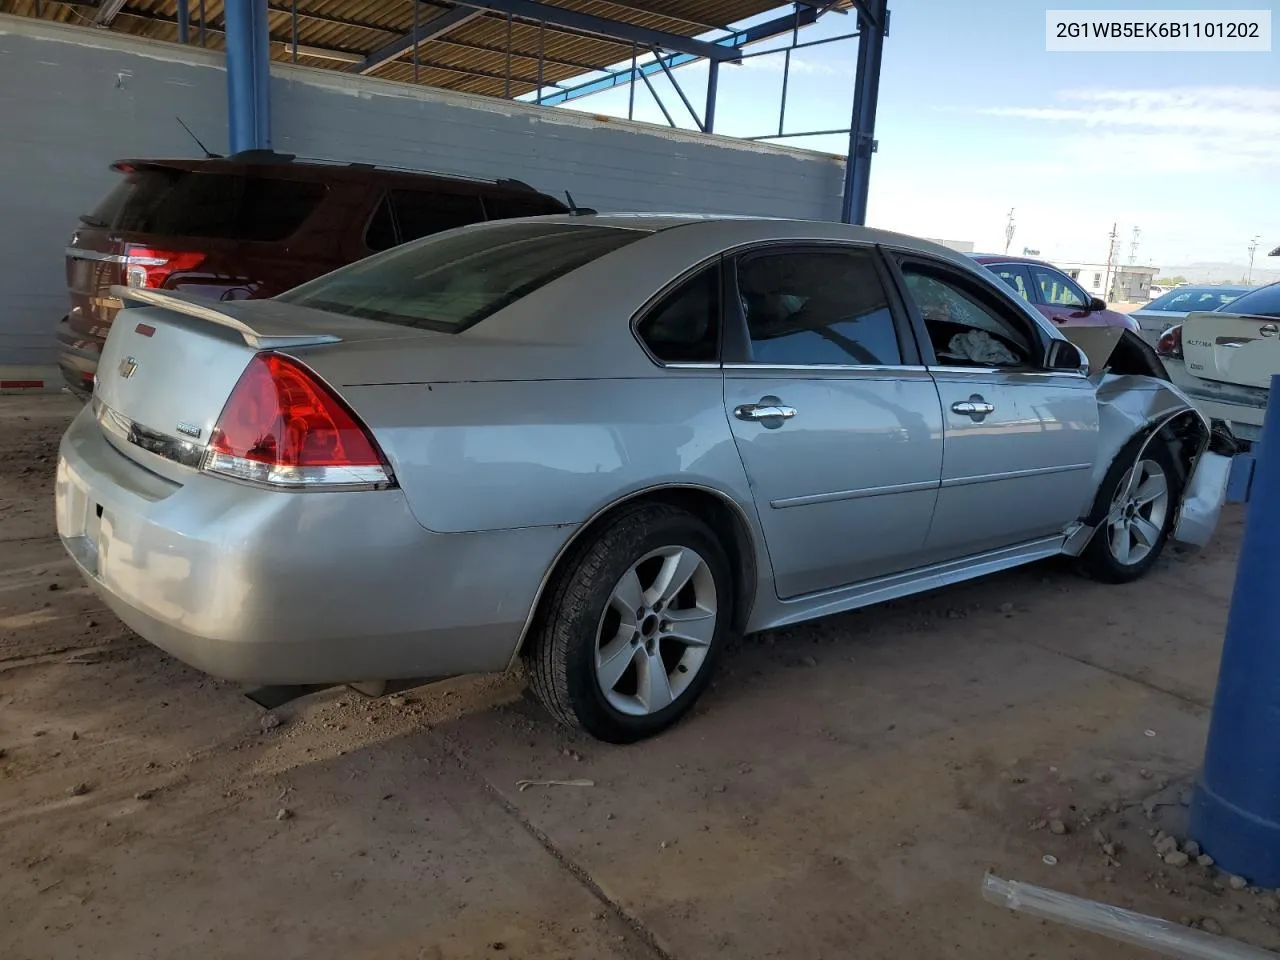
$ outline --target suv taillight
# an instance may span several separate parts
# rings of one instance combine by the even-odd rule
[[[140,288],[161,288],[172,274],[194,269],[204,262],[207,255],[201,252],[189,251],[170,251],[130,244],[126,248],[126,282],[129,287]]]
[[[255,354],[234,388],[213,430],[202,469],[241,480],[281,487],[346,487],[383,488],[394,485],[394,478],[373,437],[355,415],[314,373],[297,361],[275,353]]]
[[[1182,325],[1178,324],[1170,327],[1163,332],[1156,345],[1156,351],[1159,356],[1167,358],[1180,360],[1184,359],[1182,340]]]

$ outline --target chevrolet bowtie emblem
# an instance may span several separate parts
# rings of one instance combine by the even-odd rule
[[[123,379],[128,379],[132,377],[136,370],[138,365],[136,359],[130,356],[121,361],[118,368],[119,376]]]

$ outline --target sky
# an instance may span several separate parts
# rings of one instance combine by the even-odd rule
[[[1260,234],[1256,267],[1276,269],[1280,259],[1265,256],[1280,243],[1280,39],[1266,53],[1051,53],[1045,51],[1045,9],[1265,9],[1276,0],[1077,2],[1032,3],[1027,0],[890,0],[891,32],[885,42],[868,215],[869,225],[935,238],[974,242],[979,250],[1003,251],[1009,210],[1016,221],[1011,253],[1032,247],[1047,259],[1105,262],[1114,224],[1120,237],[1119,259],[1158,266],[1210,261],[1247,263],[1249,241]],[[841,40],[792,52],[784,133],[849,127],[857,40]],[[715,132],[742,137],[777,133],[784,55],[773,53],[721,68]],[[567,108],[626,117],[630,96],[626,87],[572,102]],[[700,112],[705,99],[706,65],[697,62],[674,72],[689,99]],[[801,33],[801,42],[853,32],[854,16],[830,15]],[[665,76],[652,80],[677,125],[692,128],[691,118]],[[635,119],[667,124],[643,83],[635,89]],[[776,141],[844,155],[847,135]],[[1273,29],[1280,31],[1280,11],[1273,5]],[[779,41],[748,48],[754,52],[781,45]]]

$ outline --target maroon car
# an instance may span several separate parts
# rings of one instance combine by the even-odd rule
[[[992,271],[1024,299],[1057,324],[1083,326],[1117,326],[1136,332],[1140,329],[1136,321],[1125,314],[1108,309],[1106,303],[1099,298],[1090,296],[1067,274],[1045,262],[1023,257],[995,254],[969,254],[972,258]]]
[[[111,289],[113,285],[160,288],[222,300],[271,297],[343,265],[428,234],[484,220],[563,213],[569,209],[559,201],[515,180],[480,180],[355,164],[306,161],[268,151],[199,160],[122,160],[112,165],[123,178],[92,211],[84,215],[65,253],[71,310],[58,326],[59,366],[72,391],[83,397],[92,391],[98,358],[113,317],[123,306]]]

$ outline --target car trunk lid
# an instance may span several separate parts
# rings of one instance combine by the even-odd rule
[[[198,467],[217,420],[250,360],[261,351],[336,345],[345,341],[422,336],[423,332],[320,312],[273,301],[217,303],[191,295],[118,287],[113,292],[130,305],[117,316],[104,348],[93,399],[98,419],[114,446],[128,457],[171,479],[180,480],[185,471]]]
[[[1183,323],[1182,344],[1186,368],[1189,373],[1203,379],[1249,387],[1268,388],[1273,374],[1280,372],[1280,322],[1274,318],[1213,312],[1188,314]]]

